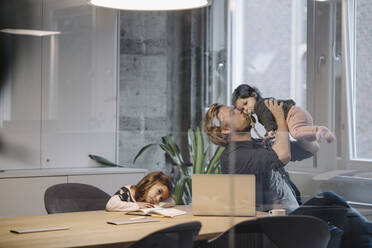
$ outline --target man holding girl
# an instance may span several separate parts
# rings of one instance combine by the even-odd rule
[[[296,161],[305,159],[314,155],[300,142],[294,141],[290,141],[287,124],[284,116],[283,103],[278,104],[277,100],[265,100],[266,107],[270,110],[274,117],[277,126],[274,143],[264,146],[260,140],[252,138],[251,133],[251,128],[252,120],[250,116],[236,108],[217,104],[211,105],[204,119],[204,130],[211,141],[217,145],[221,145],[226,147],[220,158],[221,162],[221,171],[225,174],[254,174],[256,177],[256,200],[257,210],[262,211],[266,211],[275,208],[284,208],[290,211],[295,209],[299,206],[296,197],[296,189],[293,183],[290,181],[289,176],[283,167],[290,161]]]

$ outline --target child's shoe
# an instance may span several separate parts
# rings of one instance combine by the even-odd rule
[[[317,128],[316,135],[316,140],[320,143],[324,138],[327,142],[328,143],[332,143],[334,141],[335,137],[331,131],[326,127],[322,126],[318,126]]]

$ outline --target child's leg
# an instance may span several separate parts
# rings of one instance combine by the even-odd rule
[[[334,140],[334,136],[331,131],[327,128],[322,126],[313,126],[313,121],[311,115],[305,110],[297,106],[293,106],[289,111],[287,117],[287,122],[289,131],[293,138],[298,139],[304,139],[308,141],[316,141],[320,142],[322,138],[325,138],[328,143],[330,143]]]
[[[324,138],[328,143],[332,143],[334,141],[335,137],[331,131],[326,127],[322,126],[318,126],[317,129],[316,138],[319,142],[320,141]]]
[[[316,139],[316,135],[317,127],[313,125],[313,121],[311,115],[305,110],[299,107],[295,106],[293,106],[289,111],[287,117],[287,122],[289,131],[292,137],[296,139],[305,139],[309,141],[315,141]]]

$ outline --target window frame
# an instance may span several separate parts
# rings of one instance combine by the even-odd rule
[[[306,107],[312,115],[315,124],[329,127],[336,135],[336,140],[333,144],[321,143],[319,152],[315,155],[314,159],[288,164],[287,169],[305,172],[320,173],[331,170],[363,170],[372,171],[372,160],[356,158],[354,128],[353,94],[355,85],[355,22],[356,0],[343,0],[325,1],[307,0],[307,50],[306,55],[307,59],[306,78]],[[231,14],[230,36],[228,44],[231,56],[229,67],[231,79],[228,90],[232,91],[233,83],[240,77],[242,68],[238,50],[241,45],[236,34],[241,32],[241,26],[235,24],[241,21],[242,13],[232,9]],[[242,1],[236,1],[234,7],[238,9],[238,4],[242,4]],[[292,75],[297,74],[293,71],[296,63],[292,63]],[[296,50],[292,39],[292,53]],[[298,89],[291,89],[295,91],[298,95]],[[291,20],[295,21],[294,15]],[[292,55],[292,59],[296,56]]]
[[[342,69],[342,86],[343,84],[342,95],[344,96],[342,116],[341,119],[341,125],[345,126],[341,134],[346,137],[345,142],[342,142],[342,151],[343,157],[339,159],[338,167],[342,169],[347,169],[372,171],[372,159],[360,159],[356,158],[355,127],[355,116],[354,100],[356,76],[355,72],[356,62],[355,56],[356,54],[356,36],[355,32],[356,16],[355,12],[357,12],[355,0],[342,0],[342,25],[343,41],[342,52],[343,56]]]

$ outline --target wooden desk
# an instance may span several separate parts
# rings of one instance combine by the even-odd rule
[[[191,206],[177,206],[176,208],[188,211],[187,215],[178,216],[174,218],[159,218],[160,222],[150,223],[142,223],[126,225],[113,225],[105,223],[108,221],[129,219],[134,217],[120,212],[92,211],[33,216],[6,218],[0,218],[0,248],[25,247],[33,247],[37,248],[48,247],[67,247],[108,245],[110,247],[127,247],[134,242],[157,230],[165,228],[177,224],[192,221],[199,221],[203,224],[197,240],[203,240],[212,238],[228,229],[235,224],[247,220],[255,218],[253,217],[235,217],[193,216],[191,212]],[[67,230],[22,234],[11,233],[9,229],[35,228],[48,226],[66,226],[71,229]],[[257,216],[263,216],[267,214],[258,212]]]

